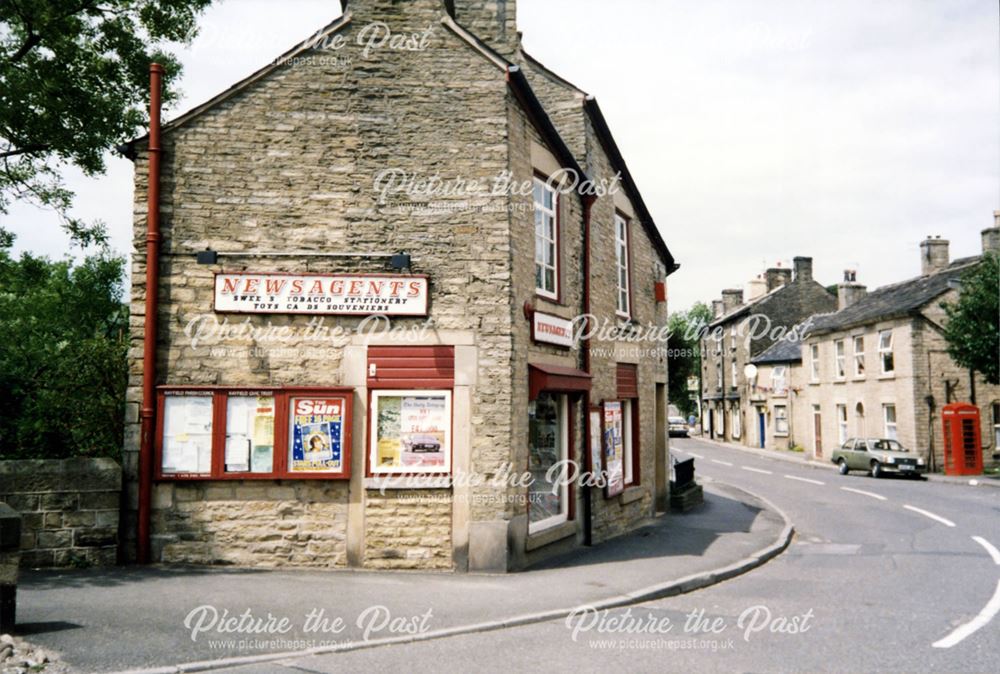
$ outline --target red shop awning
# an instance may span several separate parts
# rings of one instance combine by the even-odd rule
[[[591,375],[581,370],[562,366],[545,364],[529,364],[529,400],[535,400],[542,391],[562,392],[578,392],[589,391],[591,387]]]

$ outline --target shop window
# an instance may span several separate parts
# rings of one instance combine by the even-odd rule
[[[431,390],[372,390],[369,410],[370,426],[369,470],[372,475],[379,476],[405,474],[410,475],[447,474],[451,471],[452,409],[451,391]]]
[[[878,349],[881,366],[881,374],[890,374],[894,372],[893,335],[892,330],[884,330],[879,333],[879,344]]]
[[[534,217],[535,225],[535,269],[537,294],[558,301],[559,293],[558,219],[557,214],[558,198],[554,189],[543,180],[536,177],[533,184]]]
[[[865,374],[865,364],[864,341],[864,336],[854,336],[853,341],[854,371],[854,376],[858,378],[863,378]]]
[[[834,342],[835,376],[838,379],[844,379],[846,375],[846,365],[845,342],[841,339]]]
[[[848,426],[847,409],[846,405],[837,405],[836,408],[838,424],[838,444],[842,445],[848,440]]]
[[[615,217],[615,244],[616,266],[616,314],[623,318],[630,318],[631,314],[630,298],[630,260],[628,226],[628,220],[616,212]]]
[[[814,382],[818,382],[820,378],[820,367],[819,344],[812,344],[810,347],[810,379]]]
[[[1000,450],[1000,403],[992,403],[992,416],[994,435],[994,451]]]
[[[783,405],[776,405],[774,408],[775,434],[778,435],[787,436],[789,431],[787,412],[787,406]]]
[[[533,401],[529,402],[529,471],[533,479],[528,491],[529,535],[567,521],[569,513],[569,490],[568,481],[560,477],[566,472],[558,467],[568,460],[569,435],[568,420],[568,396],[543,392]]]
[[[276,389],[258,390],[211,387],[187,389],[165,387],[160,390],[157,441],[157,478],[165,479],[349,478],[350,426],[353,391],[346,389]]]
[[[884,404],[883,407],[884,429],[884,437],[893,440],[898,440],[897,424],[896,417],[896,409],[894,404]]]

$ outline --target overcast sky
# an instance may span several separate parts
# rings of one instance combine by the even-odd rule
[[[623,154],[668,245],[682,267],[670,280],[671,310],[682,309],[699,300],[710,301],[724,287],[739,287],[766,266],[788,265],[795,255],[813,256],[817,281],[837,283],[844,268],[858,269],[858,280],[872,288],[919,274],[919,241],[929,234],[949,238],[952,258],[979,253],[979,231],[991,225],[1000,201],[1000,23],[997,0],[837,0],[617,0],[520,0],[518,21],[529,53],[599,99]],[[229,0],[215,4],[204,16],[201,35],[182,53],[184,99],[165,116],[171,118],[245,77],[340,14],[337,0]],[[115,248],[126,253],[131,236],[132,164],[114,157],[104,177],[88,180],[69,170],[69,185],[77,192],[76,215],[107,222]],[[18,234],[17,248],[60,258],[69,248],[53,215],[18,206],[1,223]]]

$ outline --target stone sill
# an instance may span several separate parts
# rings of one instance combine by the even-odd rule
[[[619,501],[621,505],[625,505],[641,499],[646,490],[639,486],[630,486],[625,489],[619,497]]]
[[[571,520],[566,522],[556,525],[548,529],[529,535],[526,540],[525,548],[527,553],[558,541],[575,535],[577,530],[576,522]]]
[[[451,489],[451,476],[424,476],[394,477],[373,477],[364,479],[364,489],[372,490],[443,489]]]

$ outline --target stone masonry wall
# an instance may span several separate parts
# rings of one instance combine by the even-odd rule
[[[116,462],[106,458],[75,458],[62,460],[18,460],[0,461],[0,499],[22,514],[21,564],[24,568],[115,565],[117,558],[117,551],[122,471]]]
[[[388,491],[383,495],[378,492],[369,492],[366,499],[365,519],[368,532],[365,539],[365,567],[380,569],[433,569],[452,570],[452,545],[451,526],[452,498],[450,490],[418,490],[414,491]]]

